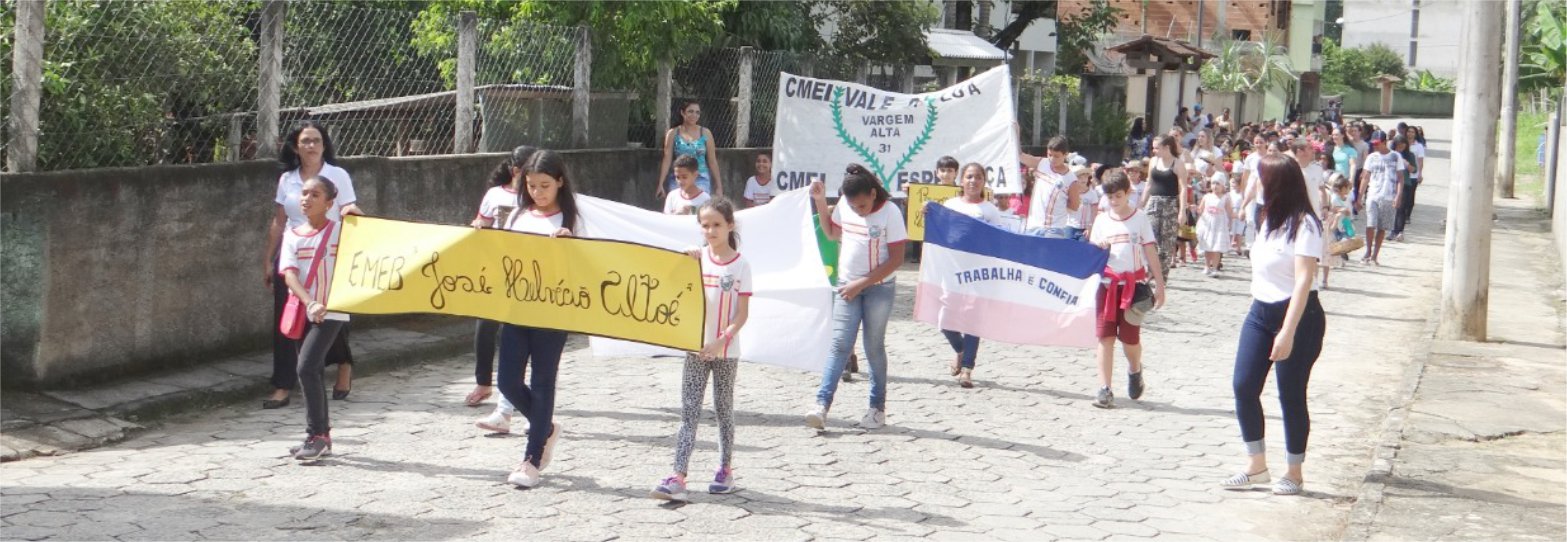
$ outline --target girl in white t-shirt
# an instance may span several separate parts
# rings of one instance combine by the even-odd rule
[[[960,196],[948,199],[942,204],[946,207],[987,223],[998,226],[1002,224],[1002,213],[995,205],[983,196],[987,185],[987,177],[984,167],[977,163],[969,163],[962,168],[960,187],[962,191]],[[949,330],[941,330],[955,352],[955,357],[950,367],[952,375],[957,378],[960,386],[964,388],[972,388],[972,372],[975,366],[980,337]]]
[[[304,225],[307,216],[300,210],[300,200],[304,182],[314,176],[333,181],[337,191],[334,208],[328,210],[327,217],[336,222],[344,215],[360,215],[352,179],[347,171],[335,165],[335,149],[327,127],[315,121],[306,121],[296,126],[286,137],[278,158],[286,170],[279,178],[274,199],[274,215],[270,223],[264,275],[266,283],[274,292],[274,322],[280,317],[289,292],[278,272],[279,249],[285,231]],[[264,409],[282,408],[290,404],[290,392],[297,386],[297,342],[286,338],[274,328],[272,392],[262,405]],[[348,329],[346,325],[327,354],[328,362],[338,364],[338,372],[333,394],[334,399],[345,399],[350,391],[353,357],[348,342]]]
[[[481,201],[477,215],[470,225],[476,228],[497,228],[508,224],[519,203],[519,187],[522,183],[523,167],[536,149],[530,146],[520,146],[491,173],[490,187]],[[492,380],[497,337],[501,322],[477,318],[474,344],[476,363],[475,370],[476,386],[464,400],[469,407],[477,407],[492,395]],[[502,395],[491,414],[474,423],[479,428],[496,433],[510,433],[509,419],[515,408]]]
[[[1230,224],[1231,249],[1236,256],[1245,256],[1247,222],[1242,205],[1244,197],[1246,179],[1244,175],[1231,176],[1229,190],[1225,197],[1231,209]]]
[[[1115,344],[1118,340],[1122,343],[1129,366],[1128,395],[1135,400],[1140,398],[1144,389],[1141,358],[1140,326],[1127,321],[1126,312],[1134,300],[1136,287],[1151,275],[1154,280],[1154,307],[1163,306],[1165,294],[1165,279],[1160,265],[1149,265],[1158,260],[1157,239],[1148,214],[1130,205],[1130,182],[1124,172],[1116,171],[1106,175],[1103,190],[1111,208],[1097,217],[1088,241],[1110,252],[1103,274],[1103,284],[1098,293],[1099,309],[1096,326],[1100,386],[1093,405],[1100,408],[1113,408],[1114,400],[1111,390]]]
[[[841,376],[863,322],[864,347],[870,371],[869,407],[858,425],[866,429],[878,429],[885,424],[887,365],[885,334],[895,298],[894,273],[903,261],[907,235],[904,218],[879,179],[860,164],[850,164],[846,171],[837,205],[829,209],[822,180],[813,181],[811,191],[822,230],[828,238],[841,242],[837,263],[838,279],[833,311],[834,336],[814,407],[806,416],[806,425],[822,431]]]
[[[1205,257],[1205,275],[1212,277],[1218,276],[1223,253],[1230,240],[1230,217],[1233,213],[1227,194],[1228,177],[1222,170],[1213,174],[1209,182],[1209,192],[1204,195],[1199,207],[1200,215],[1197,226],[1198,247]]]
[[[767,152],[758,152],[755,158],[755,164],[756,174],[747,179],[743,195],[744,202],[747,208],[765,205],[773,198],[781,194],[776,183],[772,182],[772,162],[771,155]]]
[[[296,460],[313,461],[328,455],[332,450],[326,389],[322,373],[328,351],[349,319],[348,314],[328,312],[326,308],[337,254],[340,231],[337,222],[328,218],[328,213],[335,208],[334,200],[340,195],[334,183],[322,177],[313,177],[304,182],[299,202],[306,219],[304,223],[284,233],[278,271],[291,292],[306,308],[307,325],[298,354],[297,376],[306,402],[307,437],[302,445],[291,448],[290,453]]]
[[[684,362],[681,399],[682,405],[681,423],[677,432],[673,474],[663,480],[651,493],[652,498],[685,502],[687,497],[686,482],[689,460],[696,443],[696,432],[704,400],[705,389],[710,378],[713,384],[714,411],[718,422],[720,464],[707,492],[714,494],[732,493],[736,488],[731,462],[734,440],[733,401],[740,351],[736,338],[748,319],[749,300],[754,291],[750,265],[738,250],[734,206],[728,199],[720,197],[704,203],[696,213],[707,246],[691,252],[701,263],[706,311],[704,346],[701,351],[688,353]]]
[[[1275,495],[1299,495],[1304,483],[1302,471],[1310,425],[1307,403],[1307,389],[1311,370],[1321,351],[1326,317],[1312,283],[1322,255],[1323,228],[1312,207],[1301,168],[1288,156],[1270,155],[1260,160],[1259,175],[1265,197],[1258,221],[1259,227],[1251,250],[1252,272],[1251,292],[1254,300],[1241,330],[1232,380],[1236,402],[1236,414],[1249,457],[1247,469],[1221,482],[1225,489],[1244,489],[1269,482],[1264,443],[1265,421],[1260,397],[1270,369],[1274,372],[1282,412],[1288,470],[1272,487]]]
[[[541,471],[548,467],[561,427],[553,421],[556,382],[567,333],[555,330],[502,324],[498,352],[497,386],[508,401],[527,418],[529,424],[525,451],[522,460],[508,477],[508,482],[521,487],[535,487],[541,480]],[[572,237],[581,225],[570,179],[563,159],[557,152],[538,149],[522,167],[525,183],[518,207],[504,229],[554,237]],[[524,385],[525,368],[532,365],[529,383]]]

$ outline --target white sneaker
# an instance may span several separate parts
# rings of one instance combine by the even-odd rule
[[[884,411],[880,409],[876,409],[872,408],[867,410],[858,425],[861,428],[870,430],[879,429],[885,426],[885,421],[886,417]]]
[[[822,405],[817,405],[805,416],[805,424],[809,427],[813,428],[819,431],[825,430],[825,422],[827,418],[827,408]]]
[[[477,421],[475,425],[480,428],[493,433],[510,433],[510,421],[511,417],[510,413],[497,408],[489,415]]]
[[[524,488],[532,488],[539,484],[541,480],[541,475],[538,469],[534,467],[531,463],[523,460],[510,474],[507,479],[508,483]]]

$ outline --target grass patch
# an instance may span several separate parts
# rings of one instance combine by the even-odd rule
[[[1517,117],[1516,134],[1514,145],[1515,160],[1514,165],[1515,195],[1522,197],[1530,197],[1544,205],[1545,186],[1543,178],[1543,168],[1538,161],[1541,134],[1545,134],[1550,115],[1544,112],[1536,113],[1519,112]]]

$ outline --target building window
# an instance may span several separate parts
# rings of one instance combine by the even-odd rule
[[[1251,31],[1248,29],[1231,29],[1231,39],[1238,41],[1251,41]]]

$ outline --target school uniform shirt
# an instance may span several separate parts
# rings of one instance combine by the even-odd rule
[[[499,228],[510,222],[510,218],[518,203],[518,193],[514,191],[508,186],[497,186],[489,189],[484,196],[481,201],[477,216],[479,218],[487,219],[492,221],[492,227]]]
[[[677,188],[667,194],[663,214],[684,215],[694,215],[699,207],[712,198],[706,191],[699,191],[696,196],[687,197],[683,191]]]
[[[711,247],[704,247],[702,251],[701,268],[707,317],[704,329],[706,344],[719,343],[718,334],[730,325],[738,314],[739,298],[752,296],[754,290],[751,267],[738,251],[728,261],[720,261],[713,252]],[[727,359],[736,359],[740,357],[739,341],[733,338],[718,356]]]
[[[1295,239],[1289,239],[1287,227],[1271,233],[1267,233],[1267,222],[1260,225],[1254,241],[1251,246],[1252,277],[1251,292],[1254,299],[1267,303],[1274,303],[1289,299],[1293,293],[1295,281],[1295,257],[1306,256],[1321,261],[1323,252],[1322,227],[1319,221],[1309,218],[1298,227]]]
[[[1356,165],[1357,169],[1363,169],[1367,158],[1372,151],[1368,141],[1357,139],[1351,143],[1356,152]]]
[[[990,200],[983,200],[979,203],[970,203],[960,196],[947,199],[942,203],[945,207],[992,225],[1002,225],[1002,212]]]
[[[303,189],[303,180],[300,175],[300,171],[296,168],[282,174],[278,182],[275,203],[281,205],[287,215],[287,229],[292,229],[307,223],[307,219],[300,207],[300,200]],[[346,170],[331,164],[324,164],[319,175],[331,181],[339,192],[334,201],[334,207],[328,211],[327,218],[335,222],[341,222],[340,208],[357,202],[351,178]]]
[[[1086,191],[1080,196],[1080,205],[1078,211],[1070,214],[1069,227],[1086,230],[1093,225],[1101,200],[1101,187],[1096,187]]]
[[[503,228],[513,231],[546,235],[552,235],[563,227],[564,221],[563,213],[558,210],[554,213],[544,214],[534,209],[529,209],[525,211],[519,210],[512,214],[512,220]]]
[[[1075,178],[1070,171],[1059,174],[1051,170],[1049,163],[1042,163],[1040,168],[1035,171],[1035,186],[1026,224],[1024,230],[1033,230],[1037,228],[1062,228],[1069,227],[1068,191]]]
[[[1247,175],[1247,180],[1248,184],[1253,184],[1259,182],[1260,176],[1259,165],[1260,167],[1260,161],[1265,153],[1261,151],[1254,151],[1245,158],[1242,164],[1243,168]]]
[[[850,208],[847,202],[841,201],[834,209],[830,218],[831,223],[842,230],[838,266],[838,281],[843,284],[865,277],[874,269],[889,260],[890,246],[906,242],[908,238],[904,218],[898,207],[889,200],[866,216],[861,216]],[[895,281],[895,274],[887,277],[882,284]]]
[[[1322,200],[1322,187],[1325,181],[1327,174],[1326,170],[1318,163],[1314,161],[1302,169],[1307,194],[1311,203],[1311,207],[1314,212],[1320,214],[1324,204]]]
[[[776,182],[770,182],[764,185],[760,183],[757,177],[753,176],[747,179],[743,194],[743,198],[759,206],[769,203],[771,199],[782,194],[779,190]]]
[[[341,224],[332,220],[330,235],[321,234],[327,227],[312,231],[308,224],[286,230],[283,238],[278,267],[279,275],[291,269],[296,272],[299,280],[314,300],[324,304],[328,302],[334,267],[337,257]],[[328,311],[325,318],[330,320],[349,321],[349,314]],[[312,267],[316,267],[314,277],[310,277]],[[324,258],[318,265],[316,258]]]
[[[1113,211],[1101,214],[1094,220],[1089,242],[1094,244],[1109,243],[1109,258],[1106,266],[1117,274],[1131,273],[1146,266],[1144,246],[1153,245],[1157,242],[1147,213],[1135,208],[1130,216],[1118,219]]]
[[[1370,176],[1367,193],[1362,195],[1368,201],[1390,202],[1396,198],[1399,185],[1402,181],[1401,174],[1406,168],[1403,158],[1397,153],[1390,151],[1386,153],[1374,152],[1368,156],[1364,167]]]
[[[1417,141],[1411,141],[1407,151],[1415,157],[1416,167],[1409,175],[1411,179],[1417,180],[1421,178],[1422,172],[1418,167],[1418,161],[1423,160],[1426,156],[1426,146]]]

